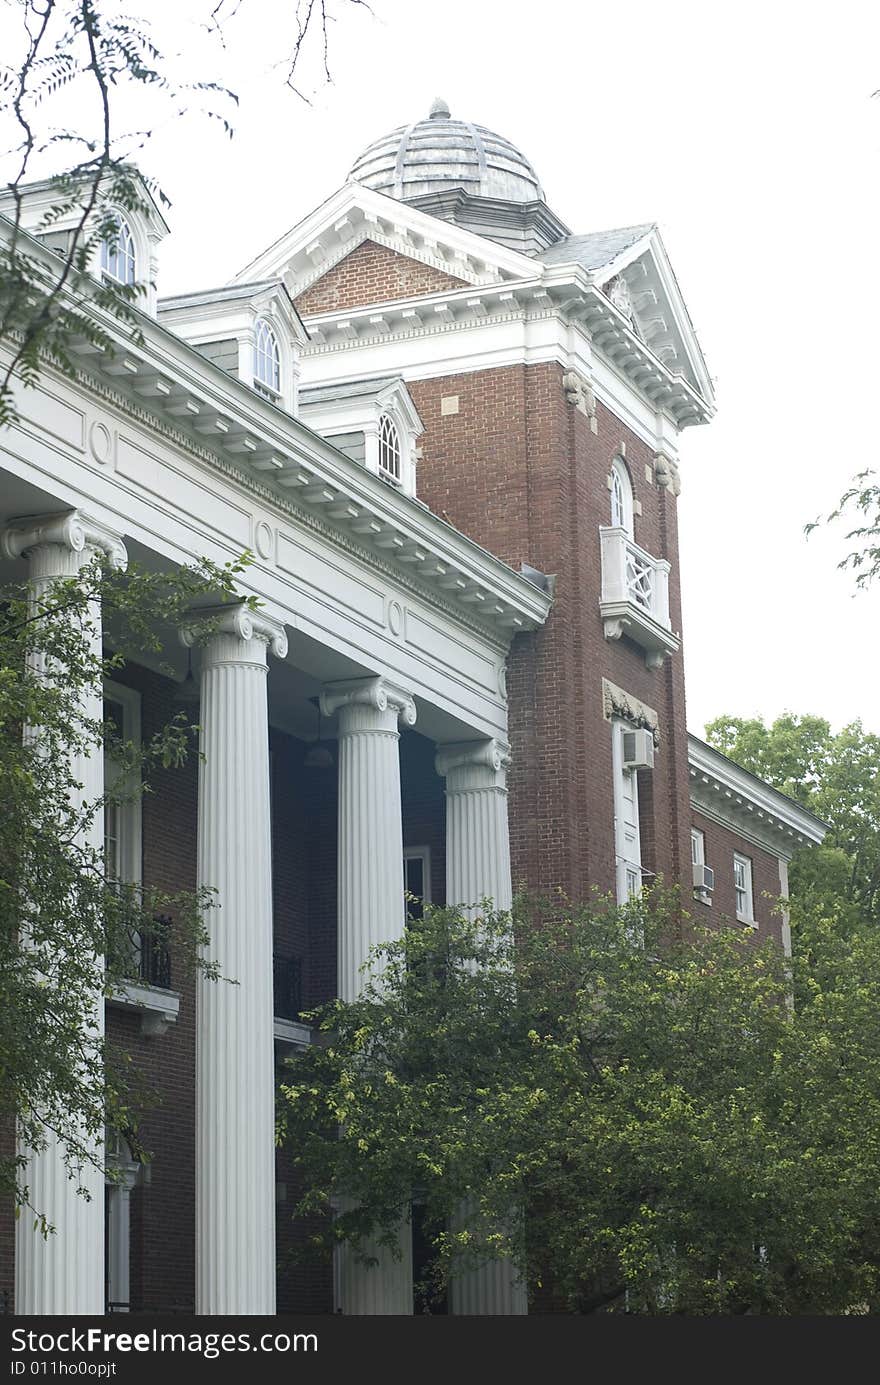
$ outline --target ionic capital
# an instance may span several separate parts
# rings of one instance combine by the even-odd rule
[[[201,628],[206,622],[211,626],[206,635],[208,642],[216,636],[231,636],[247,642],[255,639],[263,641],[277,658],[284,659],[288,651],[288,641],[284,626],[278,621],[243,604],[233,604],[194,609],[192,613],[192,623],[185,626],[179,631],[183,645],[190,647],[199,641]]]
[[[381,714],[388,711],[395,712],[405,726],[414,726],[417,716],[416,707],[411,693],[381,676],[347,681],[327,685],[320,695],[320,709],[323,716],[329,718],[342,708],[357,706],[370,707]]]
[[[444,744],[439,748],[435,758],[436,773],[452,781],[450,788],[504,787],[507,767],[510,761],[509,747],[495,738],[485,740]],[[462,775],[456,771],[466,771]]]
[[[39,547],[57,546],[71,553],[83,553],[88,546],[102,551],[115,569],[124,570],[127,564],[127,550],[121,537],[79,510],[75,509],[50,515],[25,517],[8,523],[0,535],[0,548],[5,557],[15,559]]]

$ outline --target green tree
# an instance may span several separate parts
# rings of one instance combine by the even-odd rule
[[[801,849],[792,863],[790,885],[796,906],[820,901],[826,912],[835,912],[851,921],[880,922],[880,736],[870,733],[857,720],[834,734],[828,722],[819,716],[801,716],[786,712],[769,725],[761,718],[718,717],[707,725],[706,736],[711,744],[818,815],[830,828],[822,846]]]
[[[73,377],[79,366],[71,343],[83,338],[103,350],[112,348],[111,333],[101,319],[101,312],[137,339],[142,284],[126,285],[108,277],[97,283],[89,273],[97,249],[104,240],[113,246],[118,228],[117,211],[144,210],[149,196],[165,201],[156,180],[143,177],[136,167],[157,123],[201,113],[233,133],[229,118],[238,98],[212,79],[180,80],[157,41],[145,6],[122,9],[106,0],[13,0],[6,6],[3,61],[0,65],[0,137],[11,150],[0,209],[10,224],[0,246],[0,426],[17,418],[15,382],[34,385],[45,362]],[[329,81],[330,27],[337,15],[329,0],[288,0],[289,45],[277,56],[291,90],[304,97],[297,83],[301,63],[316,46],[324,79]],[[204,0],[202,21],[221,44],[231,37],[244,0]],[[26,203],[35,168],[48,167],[52,204],[27,234]],[[54,254],[48,258],[35,247],[31,234],[50,239]],[[369,9],[364,0],[338,0],[343,9]]]
[[[432,910],[398,942],[379,950],[359,1000],[333,1003],[320,1014],[322,1041],[292,1063],[282,1091],[280,1135],[306,1187],[299,1215],[346,1206],[314,1240],[315,1252],[344,1237],[362,1252],[372,1234],[391,1246],[408,1196],[421,1201],[435,1251],[433,1288],[464,1267],[505,1251],[535,1287],[547,1285],[571,1312],[836,1314],[875,1303],[880,1246],[875,1190],[880,1170],[880,938],[873,932],[845,948],[835,928],[816,922],[789,978],[778,946],[757,947],[738,930],[677,931],[674,901],[657,894],[620,910],[597,901],[586,908],[518,901],[512,919],[487,912],[475,923],[451,911]],[[456,1212],[465,1198],[476,1208],[473,1224],[457,1229]],[[784,1000],[790,984],[796,993],[794,1014]]]
[[[112,994],[131,973],[134,940],[154,938],[157,917],[172,916],[174,956],[183,968],[200,966],[200,944],[206,940],[204,914],[211,902],[210,890],[167,892],[126,886],[105,878],[102,845],[94,840],[106,806],[148,791],[151,768],[181,765],[191,751],[195,728],[181,712],[141,746],[123,739],[119,728],[100,714],[103,680],[118,671],[131,653],[162,655],[160,632],[190,620],[193,601],[232,597],[244,561],[219,568],[208,561],[159,573],[131,568],[124,574],[97,555],[76,576],[56,581],[45,591],[20,583],[0,590],[0,1119],[17,1120],[21,1142],[34,1149],[44,1148],[47,1129],[60,1138],[72,1177],[88,1161],[105,1125],[130,1133],[142,1093],[127,1057],[108,1048],[95,1027],[95,997]],[[121,772],[99,798],[84,793],[83,759],[102,754],[107,747]],[[22,1154],[0,1157],[0,1187],[28,1205]],[[110,652],[97,648],[93,632],[97,602],[113,643]]]
[[[837,566],[855,573],[857,587],[866,588],[880,576],[880,485],[873,470],[868,469],[856,475],[851,484],[840,498],[835,508],[825,518],[824,523],[833,523],[847,515],[856,517],[855,527],[847,532],[845,539],[854,546]],[[804,526],[808,535],[824,521],[817,519]]]

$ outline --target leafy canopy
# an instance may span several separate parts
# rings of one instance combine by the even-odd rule
[[[851,923],[880,923],[880,736],[870,733],[857,720],[834,734],[827,720],[813,715],[801,716],[786,712],[769,725],[759,718],[718,717],[706,726],[706,735],[711,744],[818,815],[830,828],[822,846],[802,849],[792,862],[791,889],[796,906],[819,899],[824,909],[846,918]]]
[[[314,1254],[344,1237],[366,1256],[371,1235],[393,1248],[397,1226],[411,1196],[421,1203],[436,1255],[428,1295],[455,1271],[506,1251],[536,1289],[542,1285],[572,1312],[721,1313],[836,1313],[875,1301],[880,1248],[875,1192],[880,1171],[880,938],[873,934],[847,949],[833,928],[817,923],[790,976],[777,946],[757,946],[739,930],[678,930],[674,902],[657,894],[619,910],[599,901],[577,909],[564,901],[517,901],[512,918],[487,912],[475,923],[453,911],[431,909],[400,941],[377,950],[362,996],[353,1003],[334,1002],[320,1013],[321,1042],[293,1061],[282,1091],[279,1136],[304,1179],[300,1216],[346,1207],[313,1238]],[[466,1199],[473,1210],[463,1226],[459,1212]],[[785,999],[794,986],[794,1014]]]

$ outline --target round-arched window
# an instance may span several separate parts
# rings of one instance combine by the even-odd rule
[[[628,472],[621,459],[615,458],[612,463],[611,476],[611,526],[624,529],[629,537],[633,538],[633,498],[632,487]]]
[[[127,220],[119,213],[113,212],[110,217],[113,229],[109,230],[101,244],[101,269],[103,274],[126,286],[135,285],[136,257],[133,236]]]
[[[254,384],[264,392],[276,396],[281,393],[281,379],[280,354],[277,339],[271,326],[263,319],[258,319],[255,328]]]
[[[379,467],[381,472],[397,481],[401,481],[401,450],[400,439],[397,427],[389,415],[383,415],[380,423],[379,440]]]

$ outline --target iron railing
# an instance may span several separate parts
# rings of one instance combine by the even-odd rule
[[[286,957],[275,955],[273,959],[273,997],[275,1017],[295,1022],[299,1020],[302,1007],[302,965],[300,957]]]

